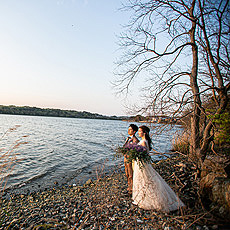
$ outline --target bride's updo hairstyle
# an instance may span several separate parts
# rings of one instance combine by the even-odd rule
[[[145,135],[146,140],[148,141],[149,149],[150,151],[152,149],[151,144],[152,143],[151,139],[149,135],[150,130],[147,126],[143,125],[143,126],[138,127],[141,129],[142,129],[142,130]]]

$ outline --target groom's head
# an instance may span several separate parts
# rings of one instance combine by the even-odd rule
[[[133,124],[130,124],[128,129],[128,133],[130,136],[135,135],[135,134],[138,130],[138,129],[137,125]]]

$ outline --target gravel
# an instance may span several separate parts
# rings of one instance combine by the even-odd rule
[[[196,171],[192,164],[187,163],[184,156],[180,155],[172,155],[172,157],[165,159],[153,164],[153,166],[179,196],[186,205],[185,209],[176,211],[171,213],[165,213],[157,212],[153,210],[149,211],[143,210],[132,204],[132,201],[127,192],[127,183],[122,166],[115,169],[108,175],[102,175],[95,180],[89,180],[82,186],[76,185],[57,187],[44,191],[39,191],[26,194],[8,194],[8,198],[4,198],[0,199],[1,210],[0,211],[0,229],[93,229],[97,230],[108,229],[162,229],[166,230],[181,229],[219,229],[219,221],[206,211],[202,207],[199,201],[197,180],[196,179]]]

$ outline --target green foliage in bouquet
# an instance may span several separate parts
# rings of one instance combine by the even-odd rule
[[[141,167],[145,164],[143,163],[151,163],[151,157],[148,152],[146,148],[144,146],[133,144],[129,144],[129,143],[122,147],[118,147],[116,151],[116,156],[126,156],[128,162],[132,162],[134,160],[138,162],[139,167]]]

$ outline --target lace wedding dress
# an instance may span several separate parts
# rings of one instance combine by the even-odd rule
[[[184,205],[182,201],[178,197],[175,193],[158,173],[154,169],[150,163],[146,163],[140,168],[136,160],[134,163],[133,186],[133,191],[132,195],[133,203],[146,210],[154,210],[166,212],[176,210]],[[149,145],[145,139],[139,142],[140,145],[144,140],[147,146]]]

